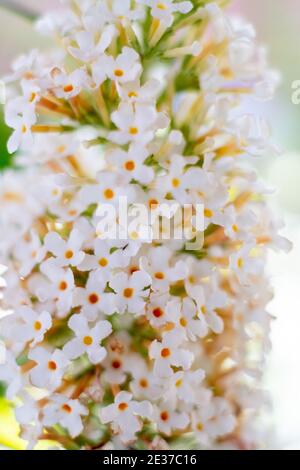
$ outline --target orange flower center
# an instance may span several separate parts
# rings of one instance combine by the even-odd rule
[[[118,77],[123,77],[124,75],[124,71],[121,69],[116,69],[114,72],[115,76]]]
[[[169,348],[163,348],[161,351],[161,357],[164,358],[168,358],[171,354],[171,352]]]
[[[59,285],[59,290],[63,291],[67,290],[68,286],[67,282],[65,281],[61,281]]]
[[[64,86],[64,92],[69,93],[73,91],[74,89],[73,85],[71,84]]]
[[[94,305],[98,303],[99,299],[99,296],[97,294],[93,293],[92,295],[91,293],[88,299],[90,304]]]
[[[140,380],[140,384],[141,388],[146,388],[148,387],[148,383],[147,379],[144,378]]]
[[[61,408],[62,408],[62,410],[69,414],[72,413],[72,408],[67,404],[63,404]]]
[[[159,203],[158,202],[156,199],[150,199],[148,202],[149,208],[153,210],[156,209]]]
[[[160,308],[158,307],[154,309],[153,312],[152,311],[154,317],[159,318],[163,316],[164,314],[163,310]]]
[[[163,411],[160,415],[161,420],[166,422],[167,421],[169,420],[169,413],[167,411]]]
[[[128,408],[128,404],[124,402],[125,403],[121,403],[118,405],[118,409],[123,412]]]
[[[133,171],[135,168],[135,162],[131,160],[132,161],[127,161],[124,166],[127,171]]]
[[[58,370],[57,369],[57,364],[53,361],[49,361],[48,364],[48,369],[52,371]]]
[[[65,258],[67,259],[71,259],[74,255],[73,251],[71,250],[67,250],[65,254]]]
[[[155,278],[158,280],[162,280],[166,277],[165,276],[163,272],[159,272],[155,273]]]
[[[104,194],[105,199],[109,200],[114,198],[115,194],[113,190],[109,188],[105,190],[103,194]]]
[[[134,293],[134,290],[131,288],[126,288],[125,290],[124,288],[123,295],[124,297],[129,299],[130,297],[131,299]]]
[[[112,367],[115,369],[120,369],[122,364],[120,361],[116,360],[112,362]]]

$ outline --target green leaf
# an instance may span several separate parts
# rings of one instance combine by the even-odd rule
[[[10,135],[10,131],[4,122],[2,110],[0,110],[0,171],[7,167],[12,165],[13,158],[12,160],[12,158],[9,154],[7,150],[7,141]]]

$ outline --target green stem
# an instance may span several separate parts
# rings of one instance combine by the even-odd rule
[[[0,0],[0,7],[2,7],[15,14],[21,17],[30,21],[33,21],[37,19],[39,15],[35,12],[31,10],[26,7],[22,6],[17,2],[13,0]]]

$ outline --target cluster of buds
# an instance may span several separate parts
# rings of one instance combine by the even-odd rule
[[[265,271],[265,261],[268,248],[288,249],[290,244],[277,233],[281,223],[275,221],[264,199],[267,189],[259,181],[251,163],[254,157],[277,151],[271,141],[266,123],[256,116],[243,114],[241,106],[245,98],[270,99],[279,77],[266,66],[265,51],[256,46],[254,28],[238,19],[227,17],[222,10],[227,1],[191,0],[64,0],[65,9],[38,20],[38,30],[59,40],[60,49],[41,54],[35,50],[17,60],[8,81],[11,98],[6,105],[6,122],[13,130],[7,146],[10,152],[18,151],[15,161],[17,169],[8,170],[0,176],[0,262],[7,267],[1,297],[2,317],[0,325],[1,347],[0,379],[6,386],[7,398],[13,402],[22,437],[32,449],[42,440],[50,440],[67,449],[168,449],[173,447],[249,449],[261,445],[262,438],[254,425],[266,399],[260,387],[265,355],[269,347],[270,316],[266,309],[272,295]],[[122,238],[108,236],[101,223],[102,208],[113,207],[105,223],[121,228],[123,217],[119,202],[125,198],[131,211],[142,203],[151,215],[149,224],[137,220]],[[181,239],[166,236],[166,225],[184,205],[189,205],[186,236]],[[196,206],[204,207],[201,234],[195,222]]]

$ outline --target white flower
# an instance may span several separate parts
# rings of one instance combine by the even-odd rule
[[[199,338],[206,336],[207,330],[205,322],[200,318],[198,316],[197,307],[195,303],[189,297],[185,297],[183,300],[177,299],[172,300],[167,304],[166,309],[166,320],[169,322],[174,324],[176,328],[175,330],[170,332],[170,334],[175,334],[182,335],[184,339],[188,340],[195,341]]]
[[[52,353],[40,346],[29,351],[28,358],[36,363],[35,367],[30,372],[30,379],[33,386],[51,391],[57,389],[60,385],[64,374],[69,364],[69,362],[63,352],[57,349]]]
[[[69,328],[75,333],[76,337],[68,342],[62,350],[69,359],[75,359],[81,356],[86,352],[92,364],[97,364],[103,361],[107,353],[105,348],[100,345],[101,341],[110,335],[112,331],[112,325],[107,321],[99,321],[93,328],[89,328],[87,320],[83,315],[73,315],[70,319],[68,323]]]
[[[46,405],[43,411],[44,416],[43,420],[44,426],[51,426],[59,424],[66,429],[72,438],[77,437],[83,431],[82,416],[87,416],[88,412],[87,408],[82,405],[78,400],[73,400],[63,395],[59,394],[54,394],[51,398],[50,402]]]
[[[162,179],[161,183],[166,192],[170,192],[176,200],[182,203],[187,203],[192,201],[188,198],[187,191],[201,188],[207,185],[207,176],[201,168],[192,168],[185,170],[187,164],[194,162],[194,159],[188,159],[178,155],[174,155],[168,168],[167,175]]]
[[[15,248],[14,252],[15,258],[19,261],[20,265],[19,271],[21,276],[25,277],[29,275],[33,268],[43,260],[46,254],[46,251],[42,244],[40,239],[36,232],[32,231],[31,230],[30,235],[26,236],[19,242]]]
[[[85,255],[81,249],[84,239],[81,233],[75,228],[70,234],[68,241],[63,240],[63,238],[56,232],[48,232],[44,240],[45,248],[55,256],[55,262],[58,266],[62,267],[69,266],[77,266],[82,263]]]
[[[154,327],[159,328],[166,324],[168,321],[166,306],[168,305],[169,298],[169,294],[158,292],[151,294],[149,301],[146,308],[147,317],[150,323]]]
[[[152,140],[157,130],[168,126],[168,121],[162,113],[157,113],[155,108],[153,106],[137,104],[134,109],[132,105],[127,103],[121,103],[119,109],[113,113],[112,112],[111,118],[113,122],[119,130],[110,132],[107,138],[111,141],[122,145],[131,142],[137,142],[141,144],[147,144]]]
[[[151,275],[152,279],[152,286],[154,290],[162,292],[168,292],[169,290],[170,284],[174,283],[185,278],[187,274],[187,270],[184,262],[179,261],[172,267],[170,267],[172,253],[167,247],[161,246],[163,247],[151,248],[151,252],[148,252],[147,257],[142,257],[140,262],[143,269]]]
[[[0,381],[3,381],[7,386],[6,392],[6,396],[8,400],[13,400],[17,395],[24,385],[24,379],[21,374],[21,370],[18,365],[14,356],[10,351],[6,351],[4,363],[0,363]]]
[[[143,12],[140,10],[139,5],[132,4],[131,0],[113,0],[112,2],[108,2],[107,9],[106,13],[109,20],[114,21],[122,22],[125,20],[135,20],[143,18]]]
[[[57,316],[62,317],[66,316],[69,312],[72,306],[73,299],[74,283],[74,276],[71,269],[64,269],[56,266],[55,261],[53,263],[53,259],[50,259],[41,265],[41,272],[47,276],[51,283],[48,290],[46,286],[46,290],[40,291],[40,296],[41,294],[43,300],[50,299],[54,300],[56,302],[57,312]]]
[[[240,249],[232,254],[230,258],[230,267],[233,271],[241,283],[245,284],[249,283],[249,276],[253,276],[257,275],[261,272],[262,266],[262,260],[251,253],[254,248],[253,244],[246,244]]]
[[[34,400],[31,396],[24,392],[22,398],[23,404],[17,407],[14,411],[17,422],[21,425],[20,437],[27,441],[27,450],[33,450],[37,444],[39,439],[42,434],[43,428],[42,424],[39,419],[41,410],[37,401]]]
[[[19,97],[9,102],[6,108],[5,117],[6,124],[15,130],[8,140],[8,152],[13,153],[21,147],[27,149],[29,149],[33,144],[32,126],[36,123],[37,119],[35,113],[33,105],[28,103],[25,98]]]
[[[150,79],[143,85],[140,84],[140,80],[135,80],[135,81],[119,85],[118,88],[119,95],[123,102],[127,102],[133,104],[139,103],[142,104],[154,104],[156,100],[158,94],[161,88],[161,85],[159,81],[155,79]]]
[[[191,420],[186,412],[182,412],[174,411],[172,408],[165,404],[161,404],[159,407],[157,406],[154,407],[154,418],[157,425],[158,430],[164,434],[170,436],[173,430],[182,430],[186,428]]]
[[[117,310],[115,304],[114,293],[106,292],[107,282],[101,275],[100,271],[90,272],[90,274],[85,288],[79,287],[75,289],[74,296],[73,306],[82,306],[82,314],[86,316],[89,321],[95,321],[101,311],[107,315],[112,315]]]
[[[15,323],[11,325],[12,331],[12,337],[17,341],[24,342],[22,343],[31,342],[30,347],[34,347],[38,343],[42,342],[47,331],[51,328],[52,324],[52,320],[51,315],[47,312],[38,313],[26,306],[22,306],[17,309],[11,319],[11,323],[13,319]]]
[[[185,370],[188,370],[191,366],[194,359],[194,355],[188,351],[178,347],[181,341],[181,338],[176,338],[168,336],[163,338],[162,342],[159,342],[156,340],[152,342],[149,351],[149,355],[150,359],[154,359],[154,374],[161,378],[165,378],[173,376],[173,371],[172,366],[177,367],[181,367]]]
[[[138,417],[143,417],[150,418],[152,413],[152,406],[148,401],[138,402],[132,400],[132,394],[125,392],[121,392],[116,396],[114,404],[107,406],[100,411],[100,419],[105,424],[112,423],[115,428],[119,430],[122,441],[129,442],[135,439],[137,432],[141,430],[142,426],[142,422]]]
[[[116,29],[113,25],[109,25],[104,28],[100,37],[96,35],[89,31],[80,31],[74,34],[73,39],[78,46],[79,47],[70,46],[68,49],[70,54],[81,61],[89,63],[94,62],[97,58],[103,54],[110,45],[116,33]]]
[[[176,407],[179,400],[185,403],[193,404],[193,405],[198,403],[204,406],[204,402],[210,398],[210,394],[208,390],[199,386],[203,381],[205,377],[205,372],[201,369],[193,371],[177,371],[170,379],[169,377],[164,387],[164,391],[162,396],[163,402]]]
[[[116,149],[109,153],[107,157],[108,162],[113,164],[121,174],[124,178],[124,181],[128,182],[135,180],[147,186],[154,178],[154,173],[153,169],[148,166],[144,164],[145,161],[149,155],[149,153],[145,147],[141,145],[132,143],[129,148],[128,153],[120,149]]]
[[[124,47],[121,54],[115,59],[111,56],[105,54],[101,55],[92,65],[92,77],[96,86],[102,85],[106,78],[109,78],[117,83],[122,84],[134,81],[140,76],[142,69],[139,56],[135,50],[127,47]]]
[[[145,367],[140,367],[137,365],[131,372],[134,379],[130,382],[130,388],[135,397],[139,399],[146,399],[150,401],[156,400],[162,396],[163,392],[163,388],[149,368]]]
[[[112,274],[112,270],[119,268],[126,267],[130,261],[130,257],[126,255],[123,250],[118,249],[113,246],[114,242],[107,240],[96,239],[94,242],[94,255],[88,254],[86,255],[84,261],[77,267],[81,271],[89,271],[93,270],[99,272],[99,276],[104,280],[109,280]]]
[[[185,14],[192,10],[193,5],[190,1],[186,1],[174,2],[174,0],[139,0],[139,2],[151,7],[151,13],[154,18],[158,19],[164,23],[168,27],[172,25],[173,21],[173,17],[174,13],[178,13]]]
[[[83,186],[79,193],[80,199],[85,202],[85,205],[105,203],[111,205],[118,205],[121,197],[126,197],[129,204],[134,198],[135,191],[132,185],[131,186],[127,185],[126,186],[121,184],[120,178],[117,174],[113,172],[106,171],[98,174],[97,178],[98,182],[97,184]]]
[[[224,324],[222,318],[217,314],[216,310],[217,308],[226,307],[227,303],[227,297],[225,293],[217,288],[215,292],[213,286],[209,286],[205,292],[201,285],[195,285],[189,289],[189,295],[193,297],[196,302],[198,311],[198,316],[203,324],[204,330],[203,334],[206,336],[210,327],[213,331],[218,334],[222,333],[224,328]]]
[[[83,86],[87,84],[88,75],[84,69],[78,69],[69,74],[58,68],[52,69],[51,76],[53,81],[54,91],[55,95],[59,98],[69,99],[79,95],[80,92]]]
[[[199,442],[207,446],[212,440],[230,433],[235,429],[236,421],[226,400],[222,398],[213,398],[209,404],[203,407],[198,408],[195,412],[192,413],[192,424],[194,432]]]
[[[142,314],[144,310],[147,298],[149,294],[149,289],[152,281],[150,276],[146,273],[142,271],[136,271],[130,277],[124,273],[119,273],[114,276],[110,282],[110,286],[116,293],[116,303],[120,314],[126,311],[135,314]]]

